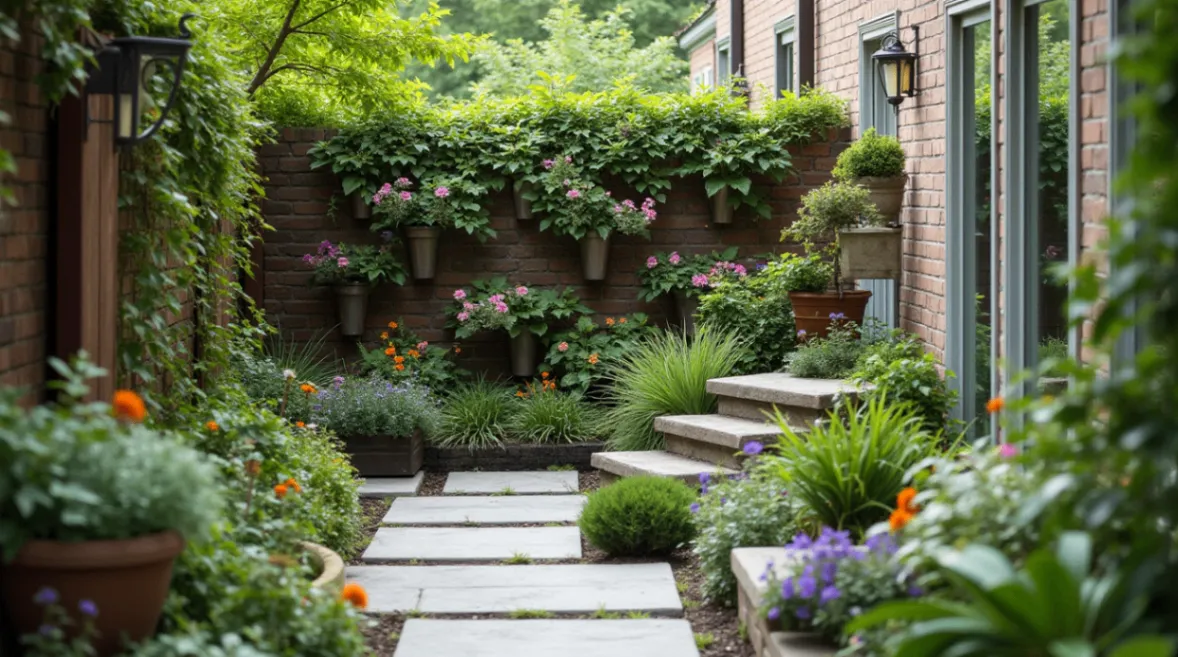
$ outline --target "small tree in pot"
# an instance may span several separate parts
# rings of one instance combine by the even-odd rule
[[[334,286],[337,293],[341,333],[346,336],[357,336],[363,333],[367,307],[367,299],[373,285],[388,281],[401,285],[405,282],[406,274],[404,268],[393,252],[390,244],[350,246],[343,244],[336,245],[324,239],[314,254],[304,254],[303,261],[314,269],[312,280],[314,284]]]
[[[870,128],[854,143],[840,154],[832,173],[838,180],[857,184],[869,190],[870,199],[887,223],[898,223],[903,201],[904,190],[908,177],[905,171],[905,154],[899,141],[894,137],[878,134],[874,128]]]

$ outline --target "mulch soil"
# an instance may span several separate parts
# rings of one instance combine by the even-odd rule
[[[642,563],[665,561],[670,563],[684,607],[684,616],[691,624],[693,632],[697,635],[711,635],[712,641],[700,651],[701,657],[755,657],[751,645],[741,637],[736,610],[705,602],[701,593],[701,588],[704,578],[694,554],[688,549],[679,550],[666,559],[644,558],[612,558],[589,544],[582,535],[583,556],[580,560],[544,561],[545,564],[607,563],[611,564]],[[399,614],[375,614],[370,616],[372,623],[364,632],[368,646],[380,657],[392,656],[407,616]],[[370,540],[392,500],[362,500],[365,512],[365,528]],[[425,496],[440,495],[445,481],[445,473],[427,473],[418,495]],[[597,489],[601,484],[598,471],[579,472],[580,491],[586,493]],[[422,615],[421,617],[446,618],[450,615]],[[503,613],[479,616],[485,618],[502,617]],[[359,565],[358,556],[348,564]],[[561,618],[577,618],[577,616],[556,615]],[[423,561],[413,565],[432,565]],[[459,565],[454,562],[444,562],[445,565]],[[491,565],[480,561],[478,565]],[[471,616],[455,616],[466,619]]]

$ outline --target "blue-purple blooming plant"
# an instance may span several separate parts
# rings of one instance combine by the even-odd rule
[[[329,385],[316,391],[309,399],[310,407],[309,423],[343,437],[379,436],[408,437],[418,430],[430,433],[436,426],[439,416],[438,406],[425,387],[406,381],[395,384],[377,376],[369,377],[338,377]]]
[[[69,613],[62,605],[57,591],[47,586],[39,590],[33,598],[33,603],[43,609],[42,623],[36,632],[21,637],[21,642],[28,650],[28,654],[49,657],[91,657],[97,654],[92,642],[97,635],[93,621],[98,615],[99,611],[97,606],[93,601],[86,599],[79,601],[76,614]],[[75,617],[80,617],[80,623]]]
[[[770,563],[761,579],[770,583],[760,610],[763,616],[784,630],[813,632],[844,645],[851,639],[844,634],[844,627],[856,616],[878,603],[917,595],[921,592],[908,585],[894,556],[898,546],[889,534],[879,534],[869,537],[863,546],[852,544],[849,531],[839,531],[825,527],[816,540],[805,534],[799,534],[786,546],[786,557],[790,563],[784,568],[785,576]]]

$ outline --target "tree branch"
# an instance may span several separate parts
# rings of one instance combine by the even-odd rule
[[[269,72],[292,29],[293,20],[302,0],[291,0],[291,4],[282,25],[261,66],[256,73],[247,90],[248,94],[252,96],[261,85],[270,77]]]
[[[294,27],[294,30],[299,30],[304,27],[319,20],[329,14],[354,2],[354,0],[343,0],[343,1],[304,21]]]

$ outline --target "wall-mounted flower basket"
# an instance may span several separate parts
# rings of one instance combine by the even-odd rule
[[[416,431],[410,436],[405,437],[387,436],[355,436],[343,438],[346,450],[351,456],[352,464],[362,477],[405,476],[415,475],[421,468],[424,456],[424,441],[420,431]]]
[[[840,247],[839,263],[842,276],[850,280],[875,279],[899,279],[902,271],[902,228],[872,227],[856,228],[840,231],[838,235],[838,243]]]
[[[526,196],[535,190],[535,185],[533,182],[516,180],[513,185],[513,195],[516,220],[531,220],[534,216],[532,201]]]
[[[406,226],[405,232],[413,278],[417,280],[431,279],[435,276],[440,229],[435,226]]]
[[[873,293],[865,290],[846,290],[841,293],[831,292],[820,293],[790,292],[789,297],[793,310],[797,329],[805,332],[806,339],[826,336],[833,321],[852,322],[861,326],[864,319],[866,304]]]
[[[352,207],[352,214],[353,218],[361,220],[367,220],[371,218],[372,214],[372,209],[368,201],[368,195],[362,190],[354,191],[350,196]]]
[[[734,218],[734,211],[732,207],[728,202],[730,187],[724,186],[719,189],[710,199],[711,205],[711,215],[712,223],[718,225],[727,225],[732,223]]]
[[[588,281],[601,281],[605,279],[607,273],[610,241],[608,237],[603,239],[598,233],[588,233],[579,241],[584,279]]]
[[[525,330],[510,339],[510,349],[511,367],[513,375],[519,377],[530,378],[534,376],[537,362],[537,342],[536,337],[530,330]]]
[[[689,335],[693,335],[695,331],[695,323],[694,318],[698,311],[699,305],[699,296],[689,296],[685,291],[677,290],[673,292],[676,314],[680,319],[680,325],[685,332]]]
[[[359,336],[363,334],[366,318],[368,299],[371,289],[368,284],[342,284],[336,286],[337,301],[341,335],[349,337]]]
[[[879,213],[887,223],[899,224],[903,204],[904,192],[908,178],[907,173],[897,176],[886,177],[868,176],[854,178],[852,182],[867,189],[872,203],[876,206]]]

